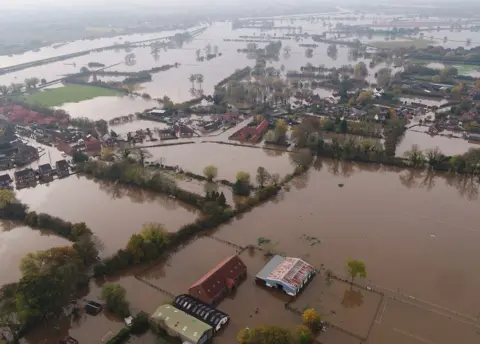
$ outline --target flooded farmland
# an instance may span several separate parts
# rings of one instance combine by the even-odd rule
[[[116,117],[129,115],[138,112],[142,112],[147,109],[155,107],[158,107],[158,102],[151,100],[146,100],[139,98],[133,98],[129,96],[123,96],[119,97],[100,97],[76,103],[70,103],[64,104],[60,107],[70,113],[71,117],[86,117],[92,120],[98,120],[103,119],[107,121]]]
[[[234,182],[237,172],[244,171],[249,172],[253,183],[258,166],[263,166],[271,173],[277,173],[282,177],[294,170],[290,158],[291,153],[260,149],[211,143],[202,143],[200,144],[184,145],[168,147],[149,148],[149,151],[153,154],[152,160],[160,160],[165,164],[171,166],[178,165],[185,170],[198,174],[202,174],[205,166],[212,164],[218,167],[218,179],[226,179]]]
[[[270,202],[254,210],[240,219],[221,227],[215,235],[241,245],[256,243],[259,237],[269,238],[269,248],[279,252],[302,257],[316,266],[322,264],[342,274],[347,258],[363,259],[368,267],[369,279],[374,283],[469,314],[477,314],[480,306],[475,300],[476,291],[480,286],[480,278],[470,272],[475,266],[479,254],[475,244],[480,236],[475,224],[478,190],[478,186],[463,182],[440,176],[431,177],[406,171],[384,170],[378,166],[360,165],[327,161],[316,163],[317,170],[312,170],[300,180],[293,181],[291,191],[279,195],[276,201]],[[306,237],[315,237],[322,243],[313,245]]]
[[[21,226],[4,221],[0,223],[0,285],[15,282],[21,277],[19,266],[21,259],[30,252],[49,249],[55,247],[72,245],[69,241],[53,234],[33,229],[29,227]]]
[[[411,149],[413,145],[418,145],[420,149],[424,150],[431,149],[438,147],[442,153],[448,156],[462,154],[466,152],[471,148],[480,148],[478,143],[468,141],[462,138],[439,136],[441,135],[431,136],[426,133],[412,130],[407,130],[404,135],[396,150],[396,156],[403,156],[405,152]]]
[[[39,185],[31,189],[24,189],[16,193],[19,200],[30,206],[31,210],[48,213],[66,220],[74,222],[85,222],[102,242],[103,249],[102,254],[107,255],[112,253],[126,245],[131,235],[138,232],[143,224],[149,222],[157,222],[163,224],[168,231],[174,232],[182,226],[193,221],[198,215],[198,211],[191,207],[178,201],[165,196],[147,192],[136,188],[128,188],[114,183],[94,181],[81,176],[72,176],[65,179],[55,181],[49,184]]]

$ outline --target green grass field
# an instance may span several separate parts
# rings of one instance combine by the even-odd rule
[[[114,90],[93,86],[83,85],[69,84],[62,87],[47,89],[29,94],[24,94],[18,97],[18,99],[30,104],[37,104],[49,107],[58,106],[65,103],[78,102],[104,96],[118,96],[123,94]]]
[[[404,41],[397,40],[381,41],[377,41],[369,43],[369,45],[382,49],[407,48],[411,47],[413,45],[416,49],[422,48],[426,48],[426,47],[435,43],[435,41],[423,39],[415,39],[413,40],[402,40]]]

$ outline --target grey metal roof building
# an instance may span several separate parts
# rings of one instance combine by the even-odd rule
[[[295,296],[305,285],[308,281],[316,272],[312,266],[304,261],[298,258],[284,257],[277,255],[272,258],[256,276],[256,280],[262,280],[269,287],[281,289],[290,296]]]
[[[228,315],[213,307],[191,296],[186,294],[178,295],[174,300],[173,305],[177,308],[209,325],[213,328],[215,332],[219,331],[223,325],[227,323],[229,319]]]

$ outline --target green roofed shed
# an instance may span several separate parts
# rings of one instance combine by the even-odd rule
[[[184,341],[193,344],[204,344],[213,334],[213,328],[209,325],[168,304],[166,304],[157,308],[157,310],[149,317],[152,324],[165,330],[171,337],[178,337]]]

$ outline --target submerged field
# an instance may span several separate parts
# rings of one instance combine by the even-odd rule
[[[414,39],[412,40],[398,40],[382,41],[378,41],[369,43],[369,45],[382,49],[407,48],[413,46],[418,49],[425,48],[430,45],[437,43],[433,40],[419,39]]]
[[[61,105],[65,103],[80,102],[98,97],[113,96],[118,96],[122,94],[117,91],[99,87],[86,85],[69,84],[62,87],[47,89],[29,94],[23,95],[18,99],[30,104],[37,104],[48,107]]]

